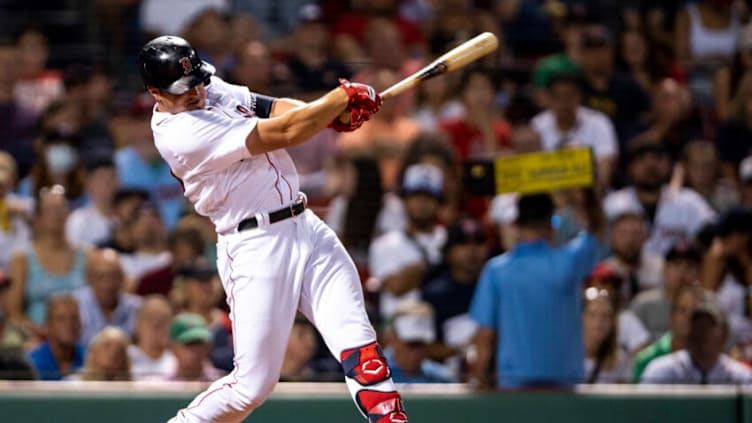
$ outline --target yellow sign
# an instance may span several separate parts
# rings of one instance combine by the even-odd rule
[[[592,186],[594,179],[594,167],[592,153],[589,147],[578,147],[553,151],[522,154],[496,159],[494,163],[496,192],[501,193],[517,192],[523,194],[545,192],[560,189]]]

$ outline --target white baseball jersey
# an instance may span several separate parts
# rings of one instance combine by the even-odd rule
[[[298,196],[299,183],[295,166],[286,151],[281,149],[252,157],[245,143],[247,137],[257,124],[256,95],[244,87],[232,85],[213,75],[207,88],[207,99],[204,109],[172,114],[154,110],[151,124],[157,149],[170,166],[174,175],[182,181],[185,195],[194,205],[197,212],[210,218],[215,225],[218,234],[228,234],[235,230],[239,222],[259,212],[265,212],[282,208]]]
[[[650,229],[650,237],[644,247],[645,251],[663,256],[673,244],[679,241],[688,241],[706,224],[715,219],[716,214],[703,198],[693,190],[684,188],[679,191],[666,186],[662,190],[653,222]],[[604,198],[604,211],[609,220],[627,212],[644,214],[644,210],[638,198],[634,187],[628,187],[609,194]]]

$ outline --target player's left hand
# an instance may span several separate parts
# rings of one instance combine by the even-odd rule
[[[370,113],[360,109],[351,109],[344,112],[330,123],[329,127],[334,129],[338,132],[350,132],[360,128],[364,122],[370,119]]]

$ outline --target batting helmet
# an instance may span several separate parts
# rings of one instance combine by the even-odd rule
[[[141,78],[145,86],[151,86],[172,94],[183,94],[200,83],[209,84],[210,78],[215,72],[215,68],[207,62],[201,60],[193,47],[185,39],[175,36],[160,36],[146,43],[141,49],[139,56],[139,70]]]

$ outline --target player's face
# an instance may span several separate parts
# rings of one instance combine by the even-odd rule
[[[159,90],[153,88],[149,88],[149,92],[154,96],[158,104],[158,109],[163,112],[174,114],[186,111],[204,109],[206,101],[206,89],[205,84],[201,83],[184,93],[179,95],[172,94]]]

